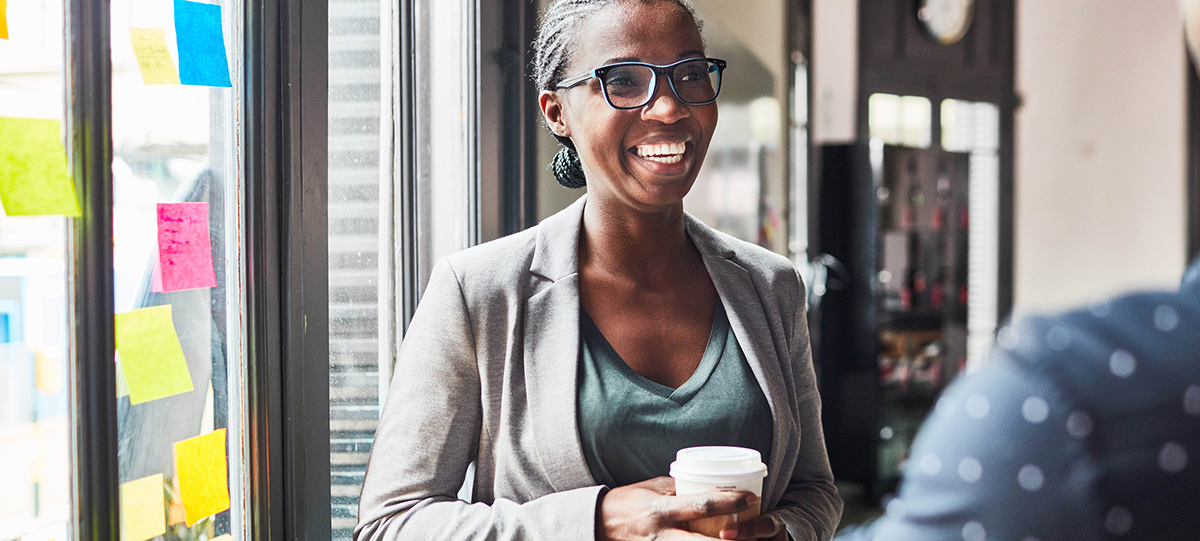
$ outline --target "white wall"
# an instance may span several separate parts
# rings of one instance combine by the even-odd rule
[[[855,137],[855,109],[857,101],[858,37],[858,2],[847,0],[813,0],[812,5],[813,30],[812,61],[813,110],[810,119],[811,137],[816,145],[852,142]]]
[[[1017,6],[1017,88],[1024,101],[1016,116],[1015,302],[1018,310],[1060,309],[1129,288],[1170,287],[1177,284],[1185,262],[1185,147],[1184,48],[1177,0],[1021,0]]]

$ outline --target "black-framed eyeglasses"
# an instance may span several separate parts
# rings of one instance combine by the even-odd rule
[[[594,78],[600,79],[604,95],[610,106],[616,109],[634,109],[646,106],[656,92],[658,75],[664,75],[676,97],[682,102],[689,105],[701,105],[713,102],[719,93],[722,73],[726,66],[725,60],[710,58],[689,58],[666,65],[656,65],[640,62],[621,62],[598,67],[585,74],[565,79],[557,85],[556,89],[570,89]]]

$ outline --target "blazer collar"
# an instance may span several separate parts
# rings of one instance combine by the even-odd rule
[[[537,227],[535,247],[530,269],[533,274],[555,281],[578,272],[578,248],[582,225],[583,210],[587,199],[585,194],[563,210],[544,219]]]

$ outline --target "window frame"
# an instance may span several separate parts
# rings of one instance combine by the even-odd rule
[[[245,16],[245,134],[243,150],[245,173],[245,230],[241,232],[246,248],[241,263],[245,269],[247,402],[245,406],[249,480],[247,487],[246,534],[255,540],[328,539],[331,531],[329,436],[329,382],[327,237],[328,3],[282,0],[276,3],[247,2]]]
[[[68,357],[71,361],[69,411],[73,539],[119,539],[118,434],[115,359],[115,312],[112,232],[112,139],[110,35],[110,1],[66,0],[65,71],[67,75],[67,160],[80,200],[81,216],[71,220],[67,242],[72,267],[68,287]]]

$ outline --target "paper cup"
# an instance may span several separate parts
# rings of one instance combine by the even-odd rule
[[[671,465],[670,474],[675,480],[677,496],[708,492],[749,491],[761,497],[763,480],[767,474],[767,467],[762,463],[760,453],[753,449],[738,447],[711,446],[686,448],[678,451],[676,460]],[[730,523],[758,516],[760,512],[760,506],[758,501],[745,511],[737,514],[716,516],[689,522],[688,530],[715,538],[723,528]]]

